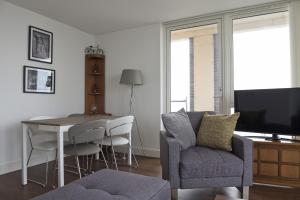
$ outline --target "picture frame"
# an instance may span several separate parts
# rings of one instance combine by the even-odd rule
[[[55,94],[55,70],[28,66],[24,66],[23,71],[23,92],[26,93],[32,93],[51,94]]]
[[[34,61],[52,64],[53,60],[53,33],[33,26],[29,26],[29,35],[28,44],[29,42],[28,49],[28,59]]]

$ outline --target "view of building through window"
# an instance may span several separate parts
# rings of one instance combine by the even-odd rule
[[[211,24],[213,25],[208,25],[185,29],[174,31],[171,34],[171,107],[171,111],[177,111],[182,108],[184,108],[189,111],[209,111],[213,110],[219,112],[221,108],[221,89],[222,83],[220,63],[220,42],[218,38],[218,24]]]

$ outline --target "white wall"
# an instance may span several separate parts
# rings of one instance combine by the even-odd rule
[[[20,121],[33,116],[44,115],[63,115],[75,112],[83,112],[84,108],[84,48],[95,42],[95,37],[71,27],[6,2],[0,1],[0,94],[0,173],[16,170],[20,168],[21,150],[21,125]],[[37,94],[24,94],[22,89],[23,85],[23,65],[47,68],[56,70],[56,93],[53,95]],[[27,60],[28,42],[28,26],[31,25],[53,32],[54,36],[53,64],[44,64]]]
[[[150,156],[159,156],[159,142],[160,120],[160,34],[161,28],[160,24],[153,25],[111,33],[99,36],[96,38],[98,43],[104,48],[106,57],[106,112],[118,115],[128,114],[129,110],[129,86],[119,84],[122,70],[126,68],[140,69],[144,77],[144,85],[135,87],[135,109],[144,145],[145,153]],[[140,145],[136,130],[133,133],[133,146],[139,149]],[[140,154],[142,152],[138,151],[136,152]]]

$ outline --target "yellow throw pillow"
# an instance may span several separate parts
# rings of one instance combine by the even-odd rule
[[[210,147],[213,148],[220,149],[228,151],[232,151],[232,147],[231,143],[232,137],[233,136],[237,121],[240,115],[240,113],[236,113],[229,116],[223,115],[210,115],[206,113],[205,113],[202,119],[199,131],[197,135],[197,145]]]

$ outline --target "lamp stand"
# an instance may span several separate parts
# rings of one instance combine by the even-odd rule
[[[129,115],[130,115],[134,116],[134,121],[136,125],[137,132],[139,137],[139,141],[141,146],[141,151],[142,149],[143,156],[145,156],[144,147],[143,149],[143,144],[141,136],[137,118],[135,117],[134,101],[134,84],[131,84],[130,94],[129,109]]]

